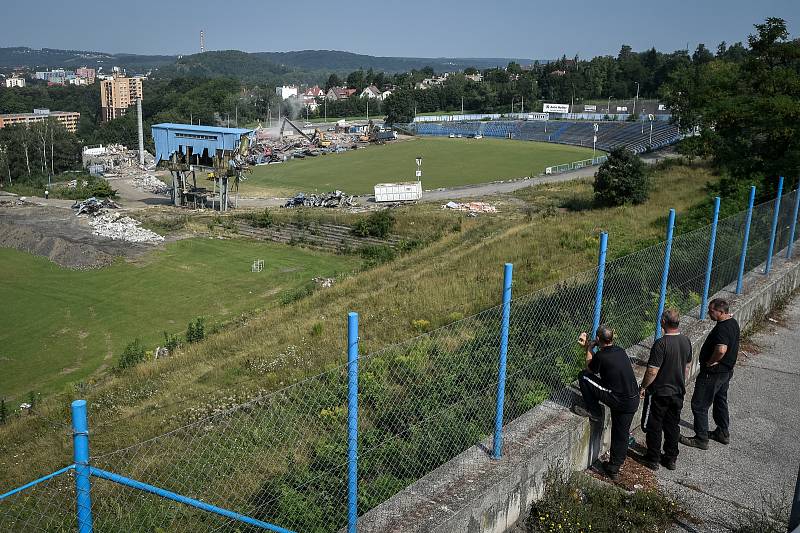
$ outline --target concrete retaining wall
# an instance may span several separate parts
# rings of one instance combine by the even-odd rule
[[[500,533],[510,530],[520,518],[524,519],[532,502],[541,496],[543,476],[551,466],[560,465],[568,469],[583,470],[608,448],[610,441],[608,413],[602,431],[591,428],[588,419],[576,416],[569,411],[578,394],[576,387],[563,391],[505,426],[504,433],[503,458],[497,461],[490,459],[491,437],[462,453],[360,518],[357,526],[360,532],[397,532],[416,531],[446,533]],[[731,301],[734,315],[744,331],[800,286],[800,260],[775,259],[769,277],[763,275],[764,265],[745,276],[744,295],[734,295],[735,283],[714,295]],[[682,319],[682,331],[691,338],[696,355],[713,324],[710,320],[699,321],[697,308]],[[635,370],[640,381],[652,342],[652,338],[628,349],[629,355],[636,360]],[[698,368],[696,356],[692,377],[696,376]]]

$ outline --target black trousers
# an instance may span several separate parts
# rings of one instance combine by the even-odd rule
[[[675,460],[678,455],[678,445],[680,434],[679,425],[681,412],[683,404],[683,395],[654,395],[647,392],[644,401],[641,426],[646,435],[647,451],[646,458],[657,463],[662,457],[667,460]],[[663,455],[661,451],[662,442],[663,433]]]
[[[727,393],[729,385],[733,372],[723,372],[711,373],[704,370],[697,377],[691,404],[694,420],[694,430],[698,439],[707,441],[709,432],[708,409],[713,405],[713,418],[718,429],[725,434],[729,434],[729,417]]]
[[[616,472],[620,469],[627,455],[628,443],[630,428],[638,406],[638,397],[622,400],[614,396],[613,392],[604,386],[602,381],[595,375],[585,370],[579,376],[579,386],[586,406],[589,411],[602,417],[603,411],[600,402],[608,406],[611,414],[611,444],[609,466],[609,470]]]

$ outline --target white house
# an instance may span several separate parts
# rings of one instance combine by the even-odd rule
[[[25,79],[17,77],[13,77],[5,79],[5,86],[8,88],[18,87],[22,88],[25,87]]]
[[[383,100],[384,100],[394,92],[394,89],[387,89],[387,90],[382,91],[380,99]]]
[[[465,78],[474,82],[482,82],[483,77],[481,73],[477,73],[473,74],[469,74],[465,75]]]
[[[276,94],[284,100],[289,98],[298,96],[298,86],[276,86]]]
[[[372,85],[363,89],[360,95],[361,98],[367,97],[368,98],[373,98],[382,99],[382,93],[378,88]]]

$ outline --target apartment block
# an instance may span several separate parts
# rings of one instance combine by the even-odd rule
[[[110,80],[106,79],[101,81],[101,115],[103,121],[109,121],[125,115],[129,107],[135,105],[137,99],[143,98],[142,78],[130,78],[122,76],[117,76]]]
[[[80,116],[80,112],[56,111],[51,111],[48,109],[34,109],[34,113],[22,113],[0,114],[0,128],[20,124],[24,124],[28,125],[32,123],[44,121],[48,119],[54,119],[64,126],[67,131],[75,134]]]
[[[5,80],[5,86],[8,88],[21,87],[19,88],[25,87],[26,83],[25,79],[20,77],[12,77]]]
[[[76,69],[75,73],[77,77],[86,80],[86,84],[90,85],[94,83],[96,78],[96,71],[94,68],[82,67],[77,69]]]

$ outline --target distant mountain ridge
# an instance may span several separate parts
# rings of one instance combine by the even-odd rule
[[[402,72],[429,66],[437,72],[461,70],[468,67],[482,69],[507,65],[511,60],[523,64],[533,63],[533,59],[509,58],[447,58],[381,57],[334,50],[308,50],[284,52],[259,52],[251,53],[232,50],[186,55],[159,55],[115,54],[93,51],[50,49],[35,49],[27,47],[0,47],[0,68],[26,67],[31,68],[74,68],[82,66],[109,68],[115,66],[137,69],[163,68],[168,72],[174,68],[176,73],[210,76],[230,76],[239,77],[244,69],[251,69],[249,73],[262,72],[269,76],[283,76],[295,70],[303,78],[302,73],[347,72],[361,68],[390,73]],[[225,65],[226,60],[232,64]]]

